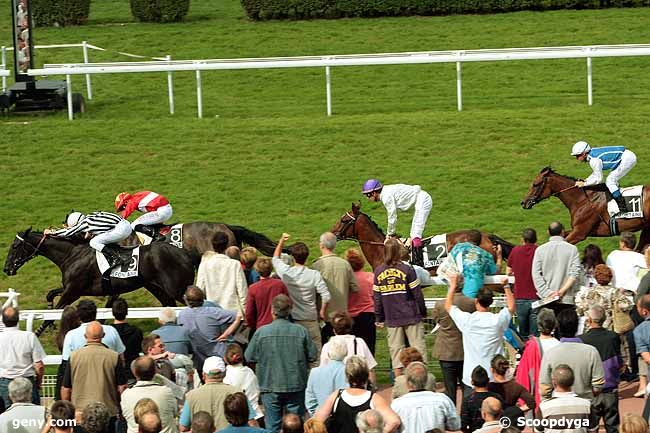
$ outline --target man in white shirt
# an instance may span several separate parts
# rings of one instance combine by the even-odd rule
[[[18,326],[19,320],[19,311],[13,307],[7,307],[2,312],[2,320],[5,327],[4,332],[0,332],[0,396],[4,401],[4,407],[8,408],[11,404],[9,399],[8,386],[15,379],[20,377],[28,379],[34,385],[30,390],[32,394],[30,401],[35,404],[41,404],[38,391],[44,374],[44,367],[43,360],[46,355],[37,337],[32,332],[19,330]]]
[[[429,373],[424,364],[416,361],[408,365],[405,372],[409,392],[393,401],[390,406],[399,416],[402,421],[403,433],[420,433],[435,429],[443,431],[456,431],[461,429],[461,423],[454,404],[449,397],[444,394],[425,390]]]
[[[380,200],[388,212],[388,219],[387,236],[394,235],[396,231],[397,215],[397,210],[406,211],[413,207],[416,209],[413,218],[409,237],[413,250],[413,261],[415,265],[423,266],[422,248],[422,236],[432,205],[431,196],[418,185],[407,185],[403,184],[383,185],[378,179],[369,179],[364,184],[362,188],[362,193],[370,200],[376,202]]]
[[[445,308],[457,327],[461,331],[464,351],[463,376],[462,381],[467,386],[466,390],[471,391],[472,384],[471,377],[472,370],[479,365],[486,370],[492,379],[490,362],[496,354],[503,354],[503,336],[511,321],[515,308],[515,299],[507,280],[504,278],[504,292],[506,296],[506,306],[497,315],[488,311],[493,301],[493,292],[485,287],[480,289],[475,300],[476,311],[472,313],[465,312],[453,305],[454,295],[458,282],[458,274],[448,274],[449,288],[445,303]]]
[[[203,255],[197,273],[196,286],[204,291],[206,300],[214,302],[224,309],[234,312],[238,312],[244,317],[245,306],[248,288],[243,270],[239,261],[230,258],[224,254],[229,242],[227,235],[222,232],[217,232],[212,241],[214,251],[206,251]]]
[[[647,268],[644,255],[634,251],[636,244],[636,237],[634,233],[630,232],[622,232],[619,242],[619,249],[611,252],[606,259],[607,266],[611,268],[613,272],[612,287],[619,288],[636,292],[640,281],[638,274],[638,270]]]
[[[157,405],[162,425],[162,433],[177,433],[178,429],[175,418],[178,414],[178,404],[172,392],[167,386],[158,383],[153,380],[156,373],[156,368],[155,361],[150,356],[142,356],[133,361],[132,372],[137,381],[135,385],[122,393],[120,403],[123,415],[127,422],[128,429],[128,433],[138,433],[138,428],[134,416],[134,409],[138,401],[144,398],[151,398]]]
[[[309,254],[309,249],[304,243],[299,242],[291,246],[291,254],[295,261],[295,266],[290,266],[283,262],[280,257],[285,243],[291,236],[284,232],[276,247],[272,260],[273,265],[277,274],[285,284],[293,303],[291,315],[295,323],[306,328],[319,354],[322,346],[321,334],[318,319],[326,320],[326,313],[331,297],[327,284],[319,272],[304,266]],[[321,308],[319,313],[316,303],[316,296],[317,292],[321,298]],[[312,367],[317,366],[319,362],[315,362]]]

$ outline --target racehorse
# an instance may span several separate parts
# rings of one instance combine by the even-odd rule
[[[525,209],[530,209],[538,203],[550,197],[555,196],[569,209],[572,229],[565,237],[566,241],[575,244],[589,236],[600,237],[606,237],[613,236],[610,225],[611,220],[607,208],[608,197],[602,185],[584,188],[574,187],[577,179],[557,173],[550,167],[544,167],[534,179],[530,188],[521,202],[521,206]],[[643,189],[643,218],[617,219],[619,231],[642,231],[636,250],[641,251],[650,241],[650,225],[647,218],[650,214],[650,187],[646,184]]]
[[[47,296],[49,302],[60,292],[61,296],[56,305],[57,309],[70,305],[82,296],[108,296],[112,299],[117,296],[144,287],[164,306],[175,306],[177,301],[183,304],[183,294],[187,286],[192,284],[194,279],[194,268],[188,253],[171,245],[162,242],[140,247],[139,276],[125,279],[111,278],[111,292],[102,287],[102,276],[97,265],[96,252],[87,243],[72,239],[61,239],[30,230],[19,232],[11,246],[4,267],[4,272],[8,275],[15,275],[20,268],[30,260],[39,255],[47,258],[59,267],[62,275],[62,288],[51,291]],[[37,335],[43,332],[53,321],[46,321],[38,328]]]
[[[243,243],[245,243],[258,249],[264,254],[272,257],[276,244],[263,234],[255,232],[244,227],[213,222],[194,222],[188,223],[182,225],[182,238],[175,241],[182,241],[183,249],[189,253],[195,266],[199,264],[203,253],[212,250],[212,240],[216,232],[224,232],[228,237],[230,242],[229,245],[235,245],[241,248]],[[158,239],[168,242],[175,240],[170,238],[174,234],[170,231],[173,226],[169,225],[160,225],[156,228],[163,237]]]
[[[343,214],[339,221],[334,225],[330,231],[337,236],[338,240],[356,240],[360,245],[364,255],[373,269],[381,265],[384,261],[384,247],[385,235],[376,223],[367,215],[360,211],[360,205],[352,203],[352,210]],[[482,240],[479,246],[491,254],[496,258],[496,249],[497,245],[501,245],[502,249],[503,259],[507,258],[514,245],[492,234],[482,233]],[[448,252],[457,243],[466,241],[469,230],[446,233],[446,241]],[[437,268],[433,268],[428,271],[433,274]]]

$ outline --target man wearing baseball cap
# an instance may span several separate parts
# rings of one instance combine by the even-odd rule
[[[214,420],[216,431],[222,430],[229,425],[225,418],[224,405],[225,399],[230,395],[241,391],[240,389],[223,383],[226,370],[226,366],[224,361],[221,357],[211,356],[206,359],[203,365],[203,377],[204,385],[187,393],[185,403],[183,407],[179,421],[181,431],[189,431],[191,426],[191,418],[192,414],[203,411],[210,413]]]

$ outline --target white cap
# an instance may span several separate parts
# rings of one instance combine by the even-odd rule
[[[573,145],[571,155],[574,156],[580,155],[591,150],[590,146],[587,142],[583,141],[578,141]]]
[[[216,372],[226,372],[226,367],[225,363],[221,357],[215,356],[211,356],[206,359],[203,365],[203,373],[208,374]]]
[[[79,222],[84,216],[81,212],[71,212],[67,217],[66,222],[66,226],[71,227],[76,226]]]

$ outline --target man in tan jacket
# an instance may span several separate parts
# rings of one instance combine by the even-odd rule
[[[328,287],[331,297],[326,313],[326,324],[321,331],[322,343],[325,344],[334,333],[330,321],[336,312],[348,312],[348,298],[350,291],[355,292],[359,292],[359,287],[355,276],[350,264],[345,260],[335,255],[334,251],[336,246],[337,240],[335,235],[330,232],[325,232],[320,237],[320,242],[319,247],[322,255],[312,264],[312,268],[320,272]]]

